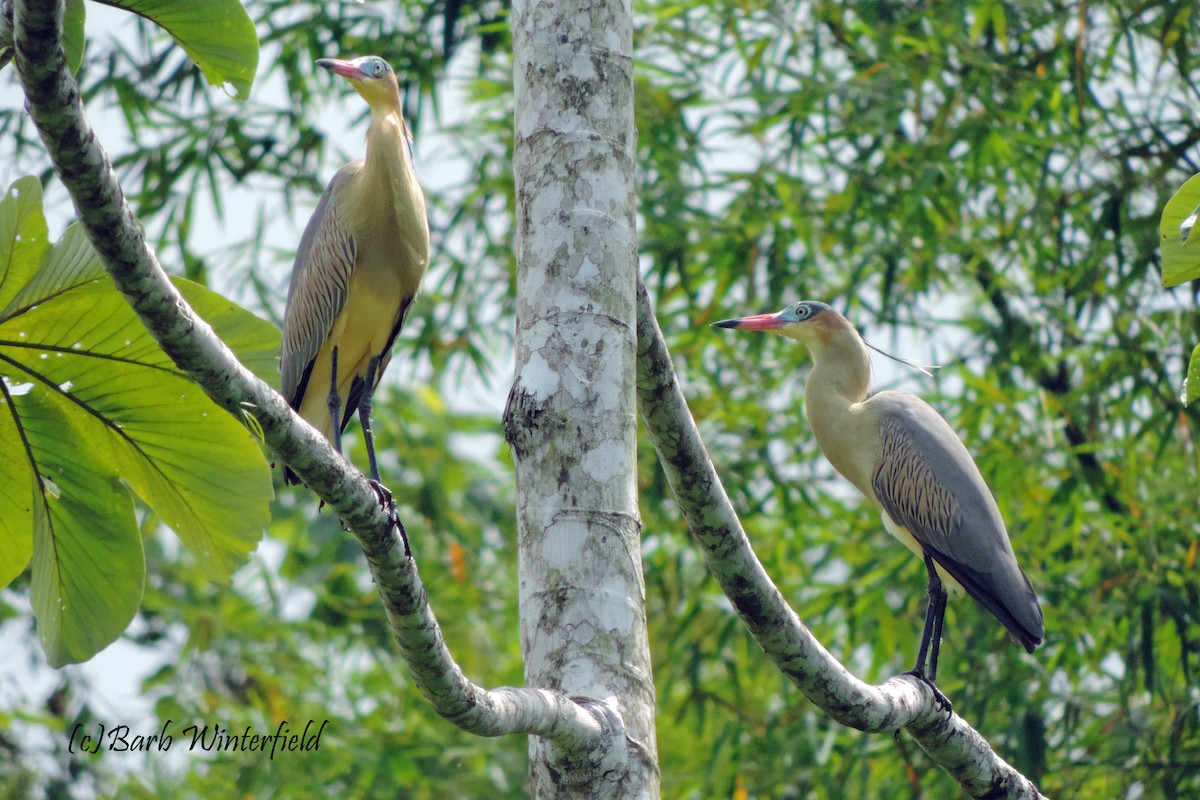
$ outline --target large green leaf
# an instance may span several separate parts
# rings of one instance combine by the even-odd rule
[[[1200,227],[1197,222],[1200,217],[1200,173],[1189,179],[1166,204],[1161,216],[1160,229],[1162,260],[1162,282],[1166,288],[1200,277],[1200,235],[1195,234]]]
[[[92,445],[89,421],[70,406],[63,393],[37,390],[36,384],[28,393],[13,398],[27,451],[24,465],[34,509],[32,603],[43,645],[51,663],[57,666],[86,660],[120,635],[140,605],[145,571],[141,539],[132,516],[132,502],[127,488],[122,486],[107,448]]]
[[[48,230],[41,207],[41,184],[35,177],[27,176],[14,182],[0,201],[0,305],[6,305],[23,288],[40,266],[49,246]]]
[[[72,225],[57,244],[48,245],[39,183],[29,178],[18,181],[0,204],[0,369],[6,403],[0,411],[0,496],[7,500],[0,508],[0,586],[14,579],[33,555],[33,597],[41,635],[52,664],[85,660],[123,631],[138,606],[144,577],[141,542],[128,487],[142,497],[177,534],[212,578],[225,580],[255,546],[268,519],[272,490],[269,468],[256,443],[245,428],[211,401],[159,348],[112,285],[80,228]],[[278,330],[199,285],[176,281],[194,307],[261,375],[274,372]]]
[[[85,22],[86,12],[83,0],[67,0],[64,12],[63,27],[63,44],[69,69],[72,74],[76,74],[81,66],[84,58],[86,44],[85,35]]]
[[[1185,405],[1189,405],[1197,400],[1200,396],[1200,343],[1194,347],[1191,354],[1185,382],[1184,393],[1184,399]]]
[[[6,585],[22,571],[32,556],[33,548],[32,532],[34,519],[34,499],[37,487],[29,465],[32,458],[20,456],[24,443],[14,415],[0,412],[0,445],[5,449],[0,461],[0,585]],[[5,380],[0,386],[7,405],[12,406],[12,392],[27,391],[28,386],[10,387]]]
[[[201,69],[210,83],[219,86],[230,85],[240,100],[247,97],[257,69],[259,51],[257,34],[252,21],[239,0],[97,0],[105,4],[130,11],[146,18],[167,31]]]

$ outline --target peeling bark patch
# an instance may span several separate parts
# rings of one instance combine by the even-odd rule
[[[527,454],[530,442],[539,426],[539,421],[545,412],[543,405],[538,403],[533,396],[518,385],[514,385],[509,395],[503,417],[503,427],[505,440],[513,451],[515,458],[522,459]]]

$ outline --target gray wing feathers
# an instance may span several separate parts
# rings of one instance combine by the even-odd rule
[[[914,396],[889,392],[879,418],[880,456],[872,481],[877,499],[894,522],[904,526],[977,601],[996,616],[1029,650],[1043,639],[1043,618],[1033,589],[1017,562],[999,511],[970,454],[947,423],[929,406]]]
[[[353,237],[339,218],[339,209],[332,198],[344,182],[362,166],[360,161],[339,169],[328,185],[305,229],[300,242],[289,285],[283,332],[281,360],[281,391],[294,407],[298,407],[311,363],[328,336],[334,321],[346,302],[350,275],[355,261],[356,249]]]
[[[948,425],[929,407],[902,406],[889,409],[880,414],[879,427],[881,452],[873,483],[877,495],[893,519],[909,528],[921,542],[961,561],[977,563],[993,552],[992,539],[1000,539],[1011,558],[1011,549],[998,511],[969,454]],[[967,516],[973,519],[973,527],[984,527],[987,535],[981,537],[960,535]]]

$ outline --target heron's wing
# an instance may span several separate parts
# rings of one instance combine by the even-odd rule
[[[1043,639],[1043,619],[1035,593],[1016,560],[1000,512],[968,451],[945,420],[918,397],[899,392],[883,392],[871,399],[879,404],[880,456],[871,483],[880,504],[895,523],[902,525],[963,588],[998,619],[1030,651]]]
[[[284,321],[281,360],[281,391],[294,408],[298,408],[304,395],[313,362],[328,337],[335,319],[345,305],[351,272],[355,263],[356,242],[340,216],[339,200],[347,182],[362,166],[362,162],[354,162],[338,171],[328,185],[302,235],[290,279]]]

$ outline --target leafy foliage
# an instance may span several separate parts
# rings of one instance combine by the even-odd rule
[[[77,73],[83,62],[86,44],[84,30],[86,11],[83,0],[67,0],[64,10],[63,31],[63,44],[69,68],[72,73]]]
[[[240,2],[235,0],[96,0],[104,4],[140,15],[169,33],[201,70],[211,84],[228,88],[237,96],[246,97],[254,77],[258,58],[258,40],[254,26]],[[86,10],[83,0],[66,0],[63,23],[63,43],[70,72],[77,73],[84,60]],[[10,30],[6,19],[0,30],[0,68],[8,64],[13,55]]]
[[[1193,349],[1189,360],[1184,390],[1184,402],[1189,405],[1200,398],[1200,344],[1197,344]]]
[[[1174,798],[1199,793],[1200,734],[1194,694],[1199,606],[1195,493],[1198,415],[1177,396],[1200,325],[1194,284],[1162,292],[1159,215],[1175,188],[1198,170],[1191,76],[1196,68],[1197,17],[1178,4],[965,2],[863,3],[788,0],[718,3],[637,3],[640,235],[647,278],[704,436],[767,568],[816,634],[861,677],[877,681],[910,666],[921,621],[924,572],[820,457],[800,404],[804,355],[785,341],[714,336],[705,323],[806,297],[833,302],[883,347],[945,366],[932,382],[880,369],[881,384],[899,384],[928,398],[963,435],[1001,504],[1018,556],[1045,601],[1048,643],[1029,657],[967,599],[951,600],[939,679],[956,708],[1050,796]],[[431,195],[438,255],[391,371],[404,385],[377,403],[377,441],[395,445],[386,463],[438,613],[470,677],[488,685],[519,682],[509,481],[495,417],[457,411],[479,375],[503,385],[511,304],[511,76],[503,3],[265,3],[250,6],[265,53],[259,84],[285,87],[235,105],[217,102],[182,58],[143,28],[133,44],[92,40],[81,75],[88,106],[120,108],[116,129],[100,132],[150,233],[189,277],[215,280],[277,314],[289,252],[271,250],[282,207],[308,209],[338,162],[356,151],[355,105],[342,106],[332,129],[317,122],[332,83],[313,73],[313,58],[379,52],[407,76],[421,171]],[[409,795],[521,796],[524,742],[468,740],[432,716],[396,663],[356,551],[301,493],[288,492],[276,506],[269,549],[282,555],[241,572],[232,589],[217,589],[154,537],[146,553],[154,576],[130,641],[165,664],[145,688],[161,721],[219,715],[235,726],[327,714],[345,755],[248,763],[226,756],[131,774],[117,758],[68,764],[107,788],[141,795],[351,791]],[[703,571],[647,445],[639,468],[664,797],[953,797],[951,785],[910,743],[843,730],[822,717],[763,660]],[[232,216],[232,191],[247,191],[262,227],[245,242],[215,244],[199,232],[204,215]],[[0,118],[17,163],[44,169],[16,102]],[[84,687],[66,677],[65,702],[45,727],[104,717]],[[444,148],[428,151],[429,132],[465,103]],[[442,177],[434,158],[464,162]]]
[[[1195,646],[1194,508],[1173,490],[1195,474],[1196,417],[1176,397],[1189,340],[1200,325],[1193,296],[1159,294],[1157,216],[1200,131],[1174,103],[1187,92],[1193,27],[1157,6],[1134,22],[1114,3],[1065,10],[1046,4],[834,4],[817,2],[704,10],[697,7],[646,29],[643,51],[679,54],[691,74],[731,76],[711,84],[689,83],[694,99],[665,80],[653,81],[678,100],[640,127],[666,126],[676,143],[708,141],[692,151],[700,169],[679,168],[685,187],[648,175],[644,248],[665,329],[673,332],[701,425],[766,564],[819,636],[865,678],[877,680],[908,667],[921,623],[921,565],[887,538],[818,454],[799,403],[805,357],[787,342],[713,339],[701,323],[809,297],[831,301],[891,350],[946,365],[933,384],[887,376],[933,401],[966,439],[1001,503],[1019,556],[1042,595],[1047,612],[1048,645],[1026,658],[985,614],[964,599],[952,605],[939,682],[963,714],[1049,794],[1177,796],[1197,788],[1187,764],[1196,757],[1189,679]],[[790,700],[780,700],[778,718],[747,718],[734,739],[749,748],[762,725],[792,743],[798,771],[785,774],[767,767],[777,750],[740,762],[751,794],[810,796],[896,796],[919,790],[946,796],[955,790],[909,748],[840,731],[825,739]],[[692,698],[715,695],[705,717],[746,706],[740,695],[773,680],[732,655],[717,676],[693,678]],[[735,768],[697,795],[731,790]],[[708,617],[691,634],[717,627]]]
[[[71,226],[57,244],[49,244],[39,181],[26,177],[13,185],[0,203],[0,384],[5,400],[2,444],[7,502],[0,510],[0,526],[6,533],[0,553],[0,580],[9,584],[32,560],[32,601],[49,662],[58,665],[85,660],[113,641],[129,623],[140,601],[144,580],[142,541],[134,517],[130,488],[149,503],[181,538],[210,577],[224,581],[256,545],[267,522],[272,489],[265,459],[246,429],[212,402],[168,360],[109,281],[82,230]],[[183,287],[200,314],[206,315],[253,364],[273,366],[278,333],[213,293],[194,285]]]

